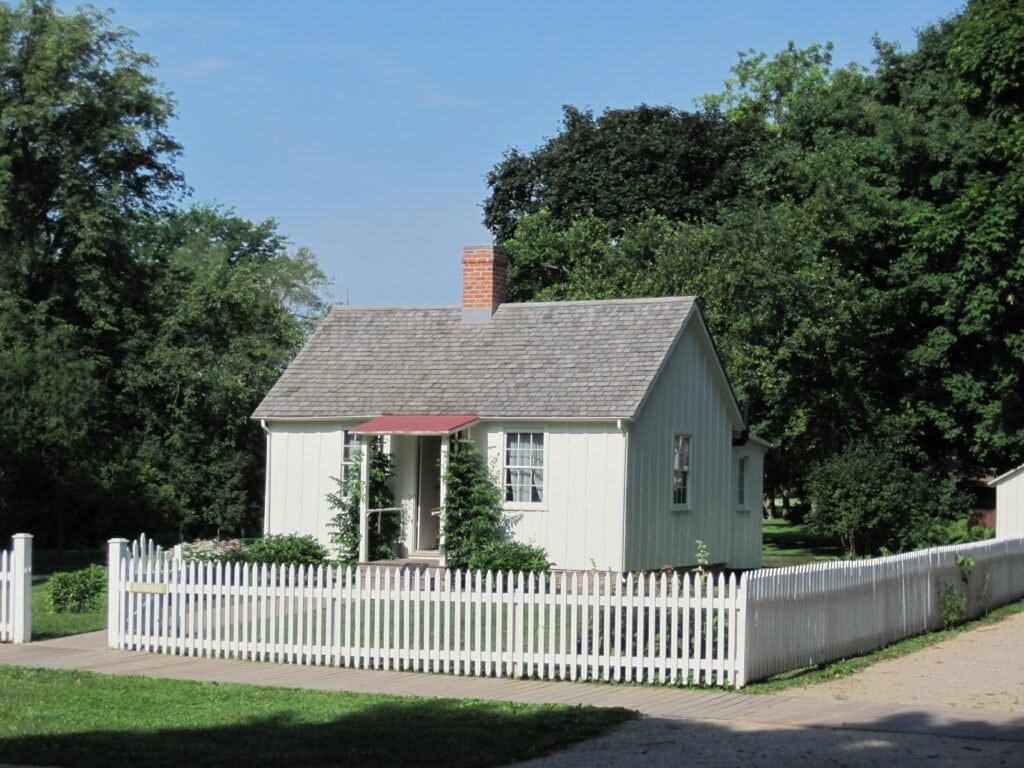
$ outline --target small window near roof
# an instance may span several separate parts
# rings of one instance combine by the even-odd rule
[[[740,457],[738,464],[738,485],[737,489],[738,495],[738,507],[745,508],[747,504],[746,497],[746,483],[747,457]]]
[[[673,506],[687,506],[690,501],[688,485],[690,466],[690,437],[686,435],[676,435],[674,440],[673,457],[672,500]]]
[[[510,432],[506,434],[505,459],[505,502],[538,503],[543,502],[543,480],[544,434],[531,432]]]

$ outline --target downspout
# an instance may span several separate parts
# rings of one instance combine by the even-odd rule
[[[266,435],[265,482],[265,492],[263,534],[269,533],[270,513],[271,489],[271,447],[270,443],[271,433],[267,425],[266,419],[260,419],[260,426]]]

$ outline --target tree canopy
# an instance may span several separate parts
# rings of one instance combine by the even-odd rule
[[[257,532],[262,504],[262,438],[248,415],[296,350],[321,312],[319,293],[325,278],[306,249],[291,250],[273,221],[249,222],[227,209],[205,206],[180,207],[188,188],[175,164],[182,150],[167,130],[175,105],[156,82],[150,57],[133,49],[131,33],[113,26],[105,14],[87,7],[67,14],[47,0],[27,0],[16,7],[0,4],[0,293],[0,529],[32,529],[40,543],[96,543],[116,532]]]
[[[511,293],[518,300],[698,294],[732,380],[749,408],[753,429],[774,443],[768,466],[771,492],[805,492],[812,468],[890,434],[895,423],[924,450],[925,471],[970,476],[1024,462],[1024,317],[1021,298],[1024,287],[1024,119],[1024,35],[1020,4],[1009,0],[971,0],[960,14],[921,29],[913,52],[876,39],[874,66],[832,67],[831,45],[789,46],[776,55],[745,51],[721,93],[704,96],[695,112],[645,106],[593,116],[567,107],[561,132],[529,154],[512,149],[492,171],[484,221],[510,252]],[[651,116],[702,130],[647,131]],[[562,191],[572,189],[575,205],[565,204]],[[639,154],[649,162],[616,162]]]

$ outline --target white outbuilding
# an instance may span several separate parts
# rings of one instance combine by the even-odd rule
[[[761,566],[761,502],[765,442],[750,434],[694,297],[622,300],[504,303],[506,256],[500,247],[465,247],[463,254],[463,302],[461,307],[334,307],[253,414],[266,431],[266,494],[264,528],[266,533],[310,533],[327,542],[332,510],[327,501],[356,451],[382,436],[396,468],[393,490],[404,525],[404,540],[394,543],[400,556],[443,559],[444,476],[451,439],[468,437],[484,450],[503,496],[506,527],[514,539],[543,547],[557,568],[628,571],[695,564],[698,540],[707,547],[709,561],[740,569]],[[363,506],[361,524],[364,532],[376,512]]]
[[[1005,473],[991,481],[990,485],[996,488],[996,538],[1024,537],[1024,464]]]

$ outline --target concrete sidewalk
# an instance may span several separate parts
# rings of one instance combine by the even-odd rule
[[[1011,712],[945,707],[903,707],[798,695],[756,695],[651,686],[534,681],[388,671],[362,670],[173,656],[163,654],[108,650],[104,631],[23,645],[0,645],[0,664],[80,670],[111,674],[337,691],[378,693],[443,698],[471,698],[522,702],[625,707],[662,719],[795,728],[822,728],[1018,742],[1024,742],[1024,717]]]

